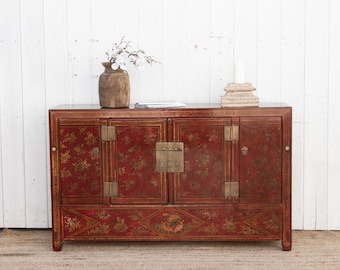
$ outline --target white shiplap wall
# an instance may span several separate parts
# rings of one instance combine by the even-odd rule
[[[131,102],[178,100],[184,102],[219,103],[224,88],[232,79],[233,62],[242,60],[247,66],[247,78],[257,89],[256,93],[262,102],[284,102],[293,106],[293,229],[340,230],[340,195],[340,168],[339,164],[340,144],[339,118],[340,114],[340,83],[338,79],[340,72],[340,1],[336,0],[29,0],[0,0],[0,218],[0,227],[47,228],[51,226],[50,205],[48,122],[47,117],[48,109],[59,104],[98,104],[97,86],[99,74],[103,71],[100,63],[105,60],[105,51],[123,36],[158,59],[162,65],[154,65],[144,71],[129,70],[131,85]]]

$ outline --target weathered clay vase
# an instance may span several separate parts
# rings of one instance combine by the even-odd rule
[[[107,62],[103,62],[102,64],[105,68],[105,71],[100,75],[99,80],[99,98],[101,107],[110,108],[124,108],[129,107],[130,101],[130,86],[129,77],[127,72],[121,69],[113,70],[111,67],[111,63]]]

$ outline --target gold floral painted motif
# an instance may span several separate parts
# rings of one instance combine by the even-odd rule
[[[87,132],[86,135],[85,140],[87,145],[92,145],[97,143],[97,139],[96,138],[92,132]]]
[[[76,146],[74,149],[74,150],[78,156],[85,154],[85,150],[84,145],[81,144],[81,145]]]
[[[276,178],[273,178],[269,180],[269,184],[271,188],[274,188],[278,186],[278,182]]]
[[[201,177],[206,177],[210,176],[210,173],[209,168],[204,168],[204,166],[198,168],[201,168],[197,170],[195,174]]]
[[[97,180],[93,180],[91,181],[90,181],[89,185],[91,190],[94,191],[98,190],[100,187],[100,186]]]
[[[189,182],[190,189],[193,190],[199,190],[201,187],[201,185],[196,181],[193,180]]]
[[[213,166],[212,164],[213,171],[221,171],[222,167],[222,163],[220,162],[214,162]]]
[[[78,183],[71,183],[67,185],[66,188],[67,191],[72,193],[77,191],[79,190],[79,186]]]
[[[216,234],[217,230],[217,226],[213,223],[210,224],[206,226],[203,226],[203,227],[199,229],[199,231],[204,233],[207,234]]]
[[[142,218],[143,216],[143,211],[136,211],[134,212],[129,215],[129,217],[131,220],[136,221]]]
[[[67,149],[68,148],[66,144],[60,143],[60,149]]]
[[[186,174],[185,172],[187,172],[189,173],[193,171],[191,164],[191,162],[187,161],[185,161],[185,171],[183,174],[183,177],[187,175]]]
[[[135,184],[135,180],[131,180],[127,181],[124,181],[122,185],[123,189],[126,191],[127,191],[134,187],[136,183]]]
[[[83,128],[79,128],[79,132],[80,134],[84,134],[87,129],[86,127],[81,127]]]
[[[76,141],[77,139],[77,137],[74,132],[70,132],[72,133],[66,133],[64,137],[63,142],[68,143],[72,143]]]
[[[158,141],[159,135],[159,129],[154,127],[142,126],[137,125],[132,127],[120,127],[116,129],[117,135],[117,139],[115,143],[115,151],[116,173],[122,197],[126,197],[127,198],[145,196],[158,197],[161,191],[162,186],[160,184],[161,182],[160,175],[146,168],[154,165],[155,157],[154,159],[155,153],[153,150],[155,147],[155,141]],[[136,188],[140,185],[144,185],[144,189]],[[142,182],[137,180],[137,179],[142,180]]]
[[[78,180],[80,180],[85,182],[90,179],[89,178],[89,177],[87,173],[85,173],[81,175],[78,177]]]
[[[111,216],[107,211],[103,210],[100,211],[92,212],[92,216],[93,215],[102,220],[105,220],[110,218]]]
[[[100,224],[99,226],[91,230],[87,231],[88,234],[98,234],[102,235],[107,234],[110,232],[110,229],[108,224]]]
[[[144,235],[148,233],[150,231],[145,230],[143,227],[139,226],[134,228],[130,231],[132,231],[134,235]]]
[[[199,140],[200,137],[198,133],[193,134],[192,132],[190,135],[189,133],[187,137],[190,142]]]
[[[95,174],[98,176],[100,176],[101,172],[101,168],[99,166],[99,162],[95,168]]]
[[[60,166],[62,185],[62,191],[64,196],[73,195],[81,189],[82,195],[90,195],[99,194],[101,188],[100,184],[101,168],[101,162],[100,148],[98,143],[99,133],[98,128],[82,127],[67,127],[61,129],[60,133],[61,139],[60,150],[61,148],[60,159]]]
[[[155,188],[156,187],[158,186],[158,179],[153,179],[155,180],[151,180],[149,181],[151,186]]]
[[[134,145],[128,149],[127,152],[128,153],[134,153],[138,151],[139,149],[140,148],[136,145]]]
[[[72,173],[68,170],[64,170],[64,169],[60,171],[61,177],[62,178],[67,178],[72,176]]]
[[[79,162],[71,164],[74,166],[75,170],[75,172],[80,172],[88,170],[88,168],[92,165],[90,164],[89,164],[87,160],[80,160]]]
[[[81,227],[81,224],[77,217],[72,218],[68,216],[65,216],[64,219],[65,225],[65,229],[66,229],[70,232],[72,232]]]
[[[143,159],[140,159],[135,161],[134,159],[131,163],[131,167],[136,170],[141,170],[147,166],[147,162]]]
[[[118,171],[118,175],[120,175],[120,176],[126,173],[126,168],[125,167],[122,167],[118,168],[118,169],[117,173]]]
[[[119,153],[118,154],[118,158],[120,162],[124,162],[128,160],[129,156],[125,154]]]
[[[263,224],[266,225],[266,229],[276,232],[280,231],[279,230],[279,225],[278,227],[279,220],[278,216],[273,214],[271,219],[264,221]]]
[[[129,136],[125,135],[126,136],[123,136],[121,140],[122,140],[122,142],[126,145],[130,145],[131,143],[131,138]],[[117,134],[120,134],[121,132],[122,131],[117,131]]]
[[[202,209],[204,210],[197,210],[196,213],[200,215],[205,219],[209,221],[210,220],[212,220],[218,218],[217,212],[206,209]]]
[[[70,151],[70,150],[65,151],[67,152],[61,153],[60,158],[60,160],[61,164],[67,164],[70,158],[71,158]]]
[[[149,133],[148,135],[148,133],[143,136],[144,137],[143,142],[146,144],[151,145],[149,144],[154,144],[158,138],[158,135],[153,133]]]
[[[197,160],[196,158],[196,165],[200,168],[205,166],[209,164],[210,162],[210,158],[209,154],[202,154],[202,156],[201,154]]]
[[[211,131],[210,129],[207,135],[207,140],[210,141],[214,141],[218,140],[219,136],[219,132],[215,129],[212,129]]]
[[[273,140],[274,137],[275,139],[275,133],[274,133],[271,131],[267,132],[265,132],[265,137],[267,142],[272,142]]]
[[[244,226],[246,225],[242,226],[242,231],[240,233],[247,235],[257,235],[261,233],[257,230],[248,226]]]

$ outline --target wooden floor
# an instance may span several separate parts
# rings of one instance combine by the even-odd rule
[[[116,242],[82,243],[65,242],[62,252],[53,252],[51,244],[51,230],[19,230],[5,229],[0,232],[0,269],[101,269],[139,269],[175,270],[180,269],[290,269],[298,270],[311,269],[340,269],[340,231],[293,231],[293,249],[289,252],[281,251],[281,243],[277,241],[271,242],[244,242],[240,243],[232,242]]]

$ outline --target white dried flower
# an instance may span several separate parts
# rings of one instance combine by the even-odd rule
[[[116,70],[116,69],[120,68],[127,71],[128,64],[131,63],[139,70],[142,70],[146,65],[150,65],[154,62],[158,62],[150,56],[146,55],[143,50],[131,51],[129,50],[130,46],[130,42],[124,40],[124,36],[119,43],[114,43],[113,48],[106,53],[109,62],[111,63],[112,69]]]

